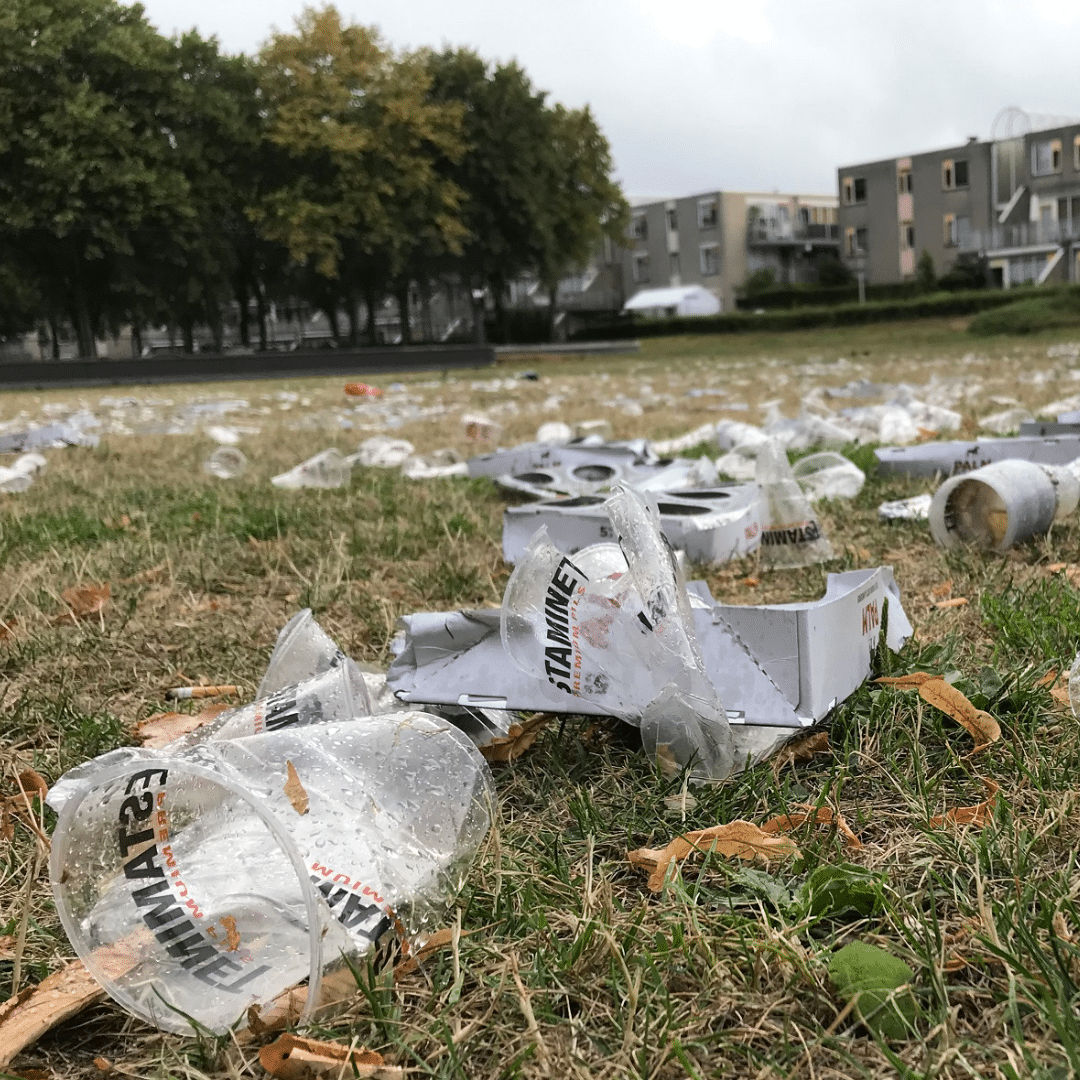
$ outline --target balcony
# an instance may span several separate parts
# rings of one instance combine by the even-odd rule
[[[770,222],[763,223],[753,223],[748,226],[747,237],[748,246],[802,245],[808,244],[839,245],[839,226],[835,224],[794,223],[789,221]]]
[[[971,230],[959,237],[958,247],[961,252],[971,252],[984,253],[1027,248],[1053,248],[1080,239],[1080,220],[1071,224],[1064,222],[1025,222],[1013,225],[999,225],[987,230]]]

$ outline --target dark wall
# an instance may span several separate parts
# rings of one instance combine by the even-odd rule
[[[76,386],[213,381],[335,375],[340,376],[487,367],[496,363],[492,346],[450,345],[248,354],[162,354],[127,360],[36,361],[0,363],[0,388],[43,388],[53,386]]]

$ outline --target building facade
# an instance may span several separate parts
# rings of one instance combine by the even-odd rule
[[[939,275],[949,270],[961,255],[984,258],[992,283],[998,286],[1055,281],[1080,282],[1080,121],[1070,124],[987,141],[971,139],[962,146],[845,167],[838,170],[839,218],[842,257],[848,267],[872,284],[911,280],[923,251],[929,252]]]
[[[702,284],[716,295],[724,312],[735,310],[736,293],[751,272],[770,269],[778,283],[787,284],[816,281],[815,258],[824,250],[838,252],[837,200],[835,196],[722,192],[718,191],[665,200],[650,200],[634,205],[622,258],[623,291],[627,299],[644,289],[678,285]]]

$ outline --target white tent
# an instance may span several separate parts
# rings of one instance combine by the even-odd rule
[[[713,292],[700,285],[690,285],[640,290],[624,306],[624,310],[655,316],[698,316],[718,314],[721,310],[720,302]]]

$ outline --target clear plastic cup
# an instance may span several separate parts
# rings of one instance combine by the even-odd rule
[[[288,489],[311,488],[335,488],[343,486],[348,480],[350,467],[343,455],[336,449],[330,448],[308,459],[287,472],[271,478],[271,483],[278,487]]]
[[[256,693],[256,698],[260,699],[336,667],[344,661],[345,655],[314,618],[310,609],[305,608],[292,617],[280,632],[265,673]]]
[[[409,949],[413,936],[433,927],[460,886],[490,824],[492,792],[487,766],[468,738],[443,719],[413,712],[273,732],[171,752],[132,748],[107,755],[49,803],[58,810],[49,873],[60,918],[79,957],[112,997],[136,1015],[167,1030],[190,1033],[192,1022],[222,1034],[306,978],[306,992],[297,995],[302,1021],[320,1004],[320,980],[327,971],[373,952],[383,957]]]
[[[243,474],[248,466],[247,458],[240,450],[233,446],[224,445],[219,447],[203,462],[203,470],[221,479],[233,479]]]

